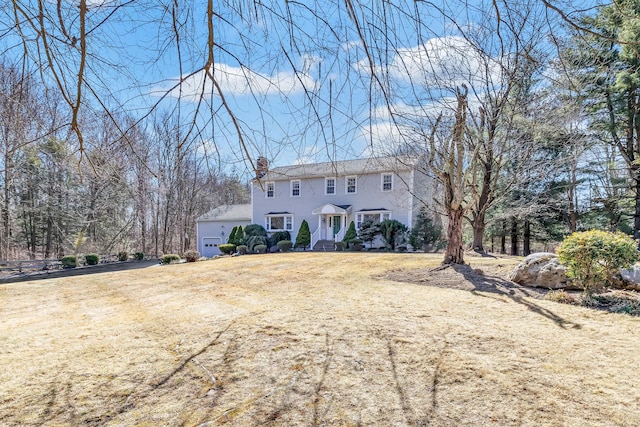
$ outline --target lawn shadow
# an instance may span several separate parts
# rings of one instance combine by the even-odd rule
[[[526,307],[533,312],[551,320],[559,326],[564,329],[570,328],[575,329],[581,329],[581,325],[563,318],[557,314],[533,302],[530,298],[540,298],[546,291],[526,288],[515,283],[498,277],[486,275],[482,272],[475,269],[468,265],[450,265],[450,267],[465,278],[474,288],[469,290],[474,295],[493,298],[483,293],[504,295],[513,301]]]

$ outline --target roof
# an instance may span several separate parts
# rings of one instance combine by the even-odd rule
[[[252,217],[252,208],[251,204],[240,204],[236,205],[222,205],[201,216],[196,220],[197,222],[212,221],[251,221]]]
[[[410,170],[414,168],[418,159],[406,156],[400,156],[396,157],[378,157],[362,159],[327,162],[276,167],[269,170],[263,179],[270,181],[316,177],[357,175],[367,173],[378,173],[387,171],[394,172],[404,170]]]

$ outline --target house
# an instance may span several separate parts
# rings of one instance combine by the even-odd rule
[[[210,257],[220,254],[219,244],[226,243],[231,230],[238,225],[245,226],[252,223],[252,211],[251,204],[243,204],[241,205],[223,205],[214,209],[196,220],[197,249],[200,254],[205,257]]]
[[[395,219],[411,228],[420,208],[426,204],[431,204],[433,189],[431,181],[420,167],[420,160],[406,157],[384,157],[278,167],[269,170],[263,162],[262,176],[252,182],[252,217],[254,223],[263,224],[268,232],[285,230],[290,232],[294,242],[301,222],[306,219],[312,233],[312,248],[317,242],[342,240],[350,222],[354,221],[357,229],[366,220],[381,222],[387,219]]]
[[[351,221],[355,221],[356,229],[367,220],[381,222],[387,219],[395,219],[411,228],[422,206],[433,204],[433,181],[423,172],[424,160],[400,156],[340,161],[269,168],[265,158],[260,158],[258,162],[258,175],[251,185],[250,223],[262,224],[269,233],[280,231],[289,231],[294,242],[302,221],[307,220],[312,234],[311,246],[325,245],[332,248],[335,241],[341,241]],[[242,220],[230,221],[229,225],[246,225],[246,215]],[[216,223],[220,217],[215,215],[206,220]],[[198,231],[199,244],[205,236]],[[205,256],[205,251],[199,251]]]

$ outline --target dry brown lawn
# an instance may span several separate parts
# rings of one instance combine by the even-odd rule
[[[517,260],[472,258],[472,265],[485,271],[480,277],[470,269],[428,272],[440,262],[440,255],[347,253],[294,253],[247,256],[79,277],[0,285],[0,425],[213,426],[221,425],[384,426],[635,426],[640,425],[640,319],[542,300],[491,276],[491,272],[508,269]]]

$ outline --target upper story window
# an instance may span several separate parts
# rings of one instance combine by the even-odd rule
[[[266,185],[266,198],[274,198],[275,196],[275,183],[273,182],[267,182]]]
[[[325,178],[325,194],[327,195],[331,195],[336,194],[336,179],[334,178]]]
[[[382,191],[391,191],[393,188],[393,174],[389,173],[383,173],[382,176]]]
[[[299,180],[292,180],[291,182],[290,180],[291,192],[291,197],[297,197],[301,195],[301,181]]]
[[[348,194],[353,194],[357,193],[357,177],[355,176],[350,176],[346,177],[345,182],[346,187],[345,192]]]

